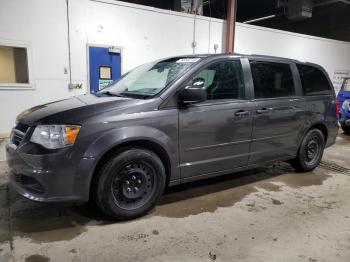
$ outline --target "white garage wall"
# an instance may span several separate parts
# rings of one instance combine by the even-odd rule
[[[239,53],[250,54],[259,54],[286,57],[303,61],[316,63],[322,65],[326,70],[331,78],[333,80],[334,70],[350,70],[350,43],[339,41],[315,37],[271,29],[238,23],[237,22],[236,33],[235,51]]]
[[[28,48],[29,69],[31,85],[28,90],[14,90],[14,88],[9,86],[4,86],[0,87],[0,134],[9,133],[14,123],[15,117],[18,113],[27,108],[45,102],[63,98],[71,95],[67,88],[69,82],[67,74],[64,74],[64,68],[68,66],[68,47],[67,40],[66,11],[65,1],[49,0],[0,0],[0,45],[6,45],[23,46]]]
[[[67,11],[65,0],[0,0],[0,44],[20,44],[29,48],[32,89],[28,90],[0,90],[0,134],[9,133],[13,125],[16,115],[28,107],[64,98],[88,91],[87,83],[88,77],[87,44],[112,45],[122,47],[123,51],[122,64],[123,73],[141,64],[158,58],[175,55],[193,53],[192,44],[194,37],[198,44],[195,51],[203,53],[214,52],[214,43],[219,45],[218,53],[222,51],[224,40],[225,24],[222,20],[197,17],[196,22],[196,29],[194,34],[194,16],[180,13],[110,0],[106,1],[74,0],[69,1],[70,38],[71,46],[71,71],[72,83],[83,83],[82,90],[68,91],[69,75],[64,73],[65,68],[69,69],[68,48]]]
[[[12,126],[16,115],[26,108],[88,91],[88,80],[87,45],[92,44],[122,47],[122,69],[124,73],[141,64],[155,59],[174,55],[189,54],[193,53],[192,44],[193,40],[197,41],[196,53],[214,53],[214,43],[219,45],[218,52],[222,52],[224,46],[226,25],[225,21],[198,16],[194,23],[194,16],[175,12],[110,0],[69,0],[69,13],[71,52],[71,73],[72,83],[83,83],[83,89],[76,91],[68,91],[69,74],[65,74],[65,68],[69,70],[67,12],[65,0],[0,0],[0,44],[15,44],[28,47],[31,84],[31,90],[0,90],[0,134],[9,132]],[[350,70],[350,44],[342,42],[318,38],[252,26],[237,23],[236,44],[236,51],[241,53],[273,55],[311,61],[323,65],[332,77],[334,70],[343,69]]]
[[[225,33],[225,25],[222,20],[202,17],[197,17],[195,23],[193,15],[185,14],[110,0],[102,1],[75,0],[70,2],[69,8],[71,33],[70,34],[72,46],[72,77],[75,82],[82,82],[84,87],[83,91],[86,91],[87,69],[87,44],[114,46],[122,47],[122,71],[126,72],[139,65],[160,58],[182,54],[193,54],[192,43],[194,39],[197,43],[195,50],[196,53],[203,53],[214,52],[214,43],[219,45],[218,52],[222,52],[223,42],[224,44],[223,36]]]

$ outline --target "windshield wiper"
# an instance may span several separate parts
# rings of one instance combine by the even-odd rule
[[[124,92],[120,94],[126,97],[130,97],[135,98],[144,99],[154,96],[150,94],[145,94],[133,92]]]
[[[103,94],[110,96],[120,97],[124,97],[124,95],[120,94],[113,93],[109,91],[105,91],[105,92],[100,93]]]

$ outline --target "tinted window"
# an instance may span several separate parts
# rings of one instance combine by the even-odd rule
[[[297,69],[298,68],[302,84],[304,95],[314,95],[329,94],[331,90],[331,87],[326,77],[323,72],[318,69],[314,67],[305,65],[300,65],[301,64],[297,65]]]
[[[255,98],[266,98],[281,97],[290,96],[295,94],[293,78],[290,66],[289,64],[270,62],[254,61],[250,62],[254,85]]]
[[[224,61],[216,63],[202,70],[189,81],[188,85],[191,85],[195,82],[200,81],[204,82],[204,87],[207,92],[207,100],[226,99],[244,99],[244,91],[245,87],[242,68],[239,60],[232,60],[230,61]]]

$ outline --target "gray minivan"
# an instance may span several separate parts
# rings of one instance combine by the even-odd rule
[[[243,170],[280,161],[288,161],[299,171],[309,171],[315,168],[321,160],[324,148],[334,144],[338,130],[335,95],[331,82],[324,69],[317,65],[281,58],[251,55],[225,54],[172,57],[143,65],[126,74],[119,80],[96,94],[89,94],[34,107],[25,111],[18,116],[6,149],[11,183],[20,194],[35,201],[83,201],[94,200],[103,213],[112,218],[133,218],[144,214],[152,208],[166,187]]]

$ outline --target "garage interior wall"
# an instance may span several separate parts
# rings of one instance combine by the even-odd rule
[[[346,42],[322,38],[272,29],[244,24],[237,23],[236,28],[236,32],[235,51],[239,53],[250,54],[259,54],[285,57],[299,60],[305,62],[310,62],[322,65],[326,70],[333,81],[334,72],[341,70],[350,71],[350,42]],[[335,87],[336,91],[338,91],[336,85]]]
[[[68,0],[69,31],[68,25],[66,0],[0,0],[0,44],[25,46],[28,50],[29,76],[30,80],[29,89],[15,89],[10,86],[0,86],[0,134],[9,133],[15,120],[15,116],[26,108],[79,94],[88,93],[88,72],[87,45],[97,45],[116,46],[122,48],[122,74],[141,64],[158,58],[176,55],[198,53],[214,53],[214,44],[218,45],[217,52],[222,52],[224,48],[226,24],[224,20],[214,19],[186,14],[111,0]],[[343,69],[350,70],[350,43],[341,42],[301,35],[237,23],[235,43],[236,51],[240,53],[274,55],[299,59],[318,63],[325,67],[332,78],[334,70]],[[72,84],[84,84],[82,89],[68,89],[70,81],[70,71]],[[193,40],[197,43],[196,48],[192,48]],[[70,62],[69,57],[68,39],[70,43]]]

